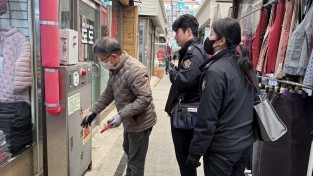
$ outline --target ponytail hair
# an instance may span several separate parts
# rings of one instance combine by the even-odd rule
[[[249,85],[254,86],[254,80],[252,75],[253,67],[251,60],[250,53],[249,49],[244,45],[243,44],[239,44],[240,51],[238,52],[239,56],[238,61],[239,68],[241,72],[245,77],[245,78]]]

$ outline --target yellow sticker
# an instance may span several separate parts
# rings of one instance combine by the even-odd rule
[[[90,139],[91,135],[91,126],[88,125],[88,126],[82,129],[83,143],[83,145]],[[82,114],[82,120],[88,113],[90,108],[89,108],[85,110],[84,110]]]

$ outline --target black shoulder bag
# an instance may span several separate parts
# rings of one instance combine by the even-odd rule
[[[173,112],[173,116],[172,114],[173,120],[173,125],[175,128],[184,129],[192,129],[195,127],[197,118],[197,114],[200,102],[186,103],[182,103],[183,98],[180,95],[178,104],[175,105],[172,112]],[[208,66],[204,67],[205,68],[209,69],[209,67],[217,60],[213,60]]]

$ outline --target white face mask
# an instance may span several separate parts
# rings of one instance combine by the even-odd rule
[[[109,70],[114,68],[113,64],[110,63],[110,61],[106,62],[105,64],[105,62],[101,62],[101,66],[106,69]]]
[[[100,62],[102,67],[108,70],[115,68],[114,67],[113,63],[112,65],[111,62],[111,57],[107,62],[103,62],[103,61]]]

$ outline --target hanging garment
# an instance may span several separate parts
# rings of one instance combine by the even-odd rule
[[[288,128],[288,132],[278,140],[274,142],[262,142],[261,149],[260,167],[259,171],[261,176],[306,176],[310,152],[311,142],[312,141],[310,133],[313,128],[313,97],[309,97],[303,98],[302,95],[294,94],[290,93],[285,96],[281,94],[276,95],[272,100],[272,104],[278,114],[287,127]]]
[[[4,61],[2,67],[3,69],[0,75],[0,101],[6,102],[10,102],[23,101],[30,102],[29,91],[30,86],[31,88],[32,82],[31,62],[30,53],[30,44],[26,37],[25,37],[15,28],[14,28],[7,32],[0,32],[1,36],[0,43],[0,52],[4,58]]]
[[[253,65],[253,67],[255,70],[257,66],[260,53],[262,41],[264,35],[266,31],[266,28],[268,24],[269,16],[269,10],[266,8],[262,8],[261,11],[260,19],[259,24],[255,33],[252,39],[251,44],[251,53]]]
[[[284,19],[285,9],[285,0],[281,0],[277,6],[276,17],[274,23],[271,27],[270,29],[269,36],[267,58],[267,67],[264,68],[266,68],[265,73],[274,73],[275,69],[277,55],[279,44],[280,36]]]
[[[252,15],[250,15],[246,17],[241,20],[242,21],[241,26],[242,32],[242,36],[241,36],[243,44],[250,48],[251,44],[252,36],[252,19],[253,21]],[[253,11],[253,6],[249,4],[248,7],[245,8],[244,13],[245,14],[247,14]]]
[[[0,16],[7,12],[7,7],[6,0],[0,0]]]
[[[283,76],[283,65],[287,48],[291,26],[292,17],[293,13],[294,6],[295,4],[295,0],[289,0],[291,1],[286,1],[286,8],[284,20],[279,45],[277,56],[275,71],[274,77],[277,78],[282,78]]]
[[[313,86],[313,51],[312,49],[311,54],[308,66],[305,74],[303,83],[304,85]]]
[[[313,27],[312,23],[313,19],[313,7],[312,5],[308,13],[298,27],[293,33],[288,44],[287,50],[284,67],[284,73],[287,74],[300,76],[304,76],[307,66],[312,44],[312,39]]]
[[[276,17],[277,8],[277,4],[275,4],[272,6],[271,13],[269,23],[266,30],[262,44],[259,57],[258,62],[256,69],[256,70],[260,72],[264,72],[264,68],[266,68],[267,59],[267,55],[269,42],[269,33],[271,28],[274,24]]]

